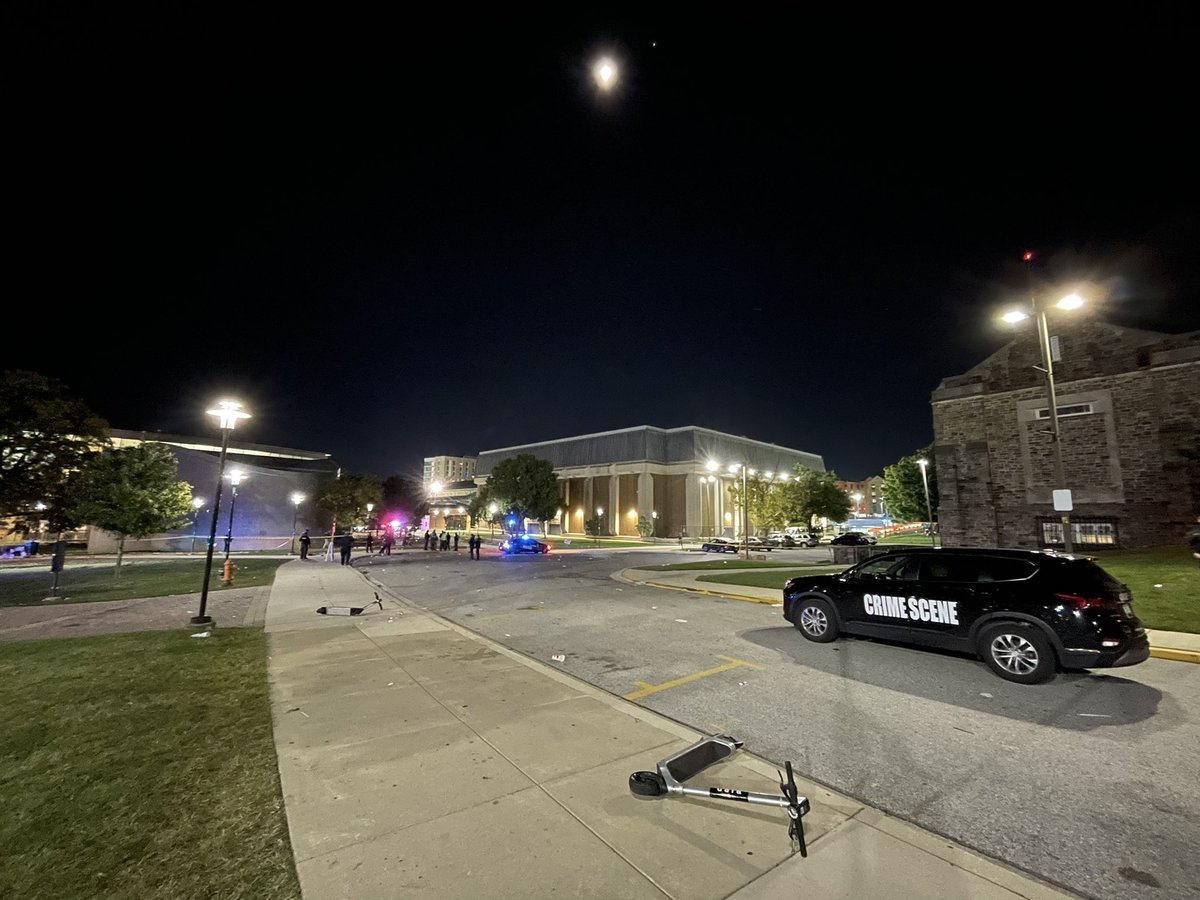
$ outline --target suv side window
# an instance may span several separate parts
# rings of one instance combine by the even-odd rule
[[[900,577],[898,573],[908,561],[908,557],[898,558],[876,558],[865,563],[854,572],[857,577],[863,577],[873,579],[889,579]]]
[[[920,580],[931,582],[973,582],[978,580],[979,563],[975,558],[967,557],[928,557],[921,560],[920,571]]]
[[[977,580],[981,582],[1014,581],[1026,579],[1032,576],[1036,570],[1032,562],[1025,560],[994,557],[986,557],[978,560]]]

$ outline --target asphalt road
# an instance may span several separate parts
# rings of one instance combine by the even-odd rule
[[[1182,900],[1200,897],[1200,666],[1155,659],[1125,670],[1063,675],[1046,685],[1020,686],[1003,681],[969,657],[851,638],[828,645],[810,644],[782,619],[780,607],[632,585],[612,576],[631,565],[681,561],[681,552],[580,551],[510,558],[416,553],[369,561],[370,576],[408,600],[505,645],[699,730],[731,732],[749,751],[778,763],[791,760],[797,773],[1089,897]]]

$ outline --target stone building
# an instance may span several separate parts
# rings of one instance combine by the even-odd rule
[[[1050,321],[1057,405],[1066,486],[1073,494],[1069,518],[1074,548],[1083,551],[1106,547],[1132,548],[1179,544],[1200,509],[1200,332],[1173,335],[1121,327],[1091,319]],[[942,538],[947,546],[1063,547],[1063,513],[1053,509],[1052,490],[1056,487],[1046,388],[1036,330],[1032,327],[966,373],[944,379],[931,396]]]
[[[821,456],[694,426],[666,429],[649,425],[480,452],[476,469],[476,482],[482,486],[497,463],[524,453],[549,461],[560,480],[563,508],[557,520],[549,524],[551,532],[583,534],[585,520],[598,516],[602,534],[637,537],[639,520],[651,521],[655,537],[726,535],[739,534],[738,511],[728,489],[742,474],[729,472],[730,465],[741,465],[768,478],[790,475],[798,465],[820,473],[826,470]]]

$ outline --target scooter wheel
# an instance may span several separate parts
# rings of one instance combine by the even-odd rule
[[[629,786],[632,793],[637,796],[654,797],[661,796],[666,793],[666,785],[662,776],[655,772],[639,771],[631,774],[629,778]]]

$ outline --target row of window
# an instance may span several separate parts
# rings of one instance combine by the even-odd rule
[[[1070,522],[1072,543],[1076,547],[1116,546],[1118,539],[1117,525],[1115,520],[1096,519],[1089,519]],[[1064,547],[1064,534],[1062,521],[1053,519],[1040,519],[1039,523],[1040,529],[1040,545],[1044,547]]]

